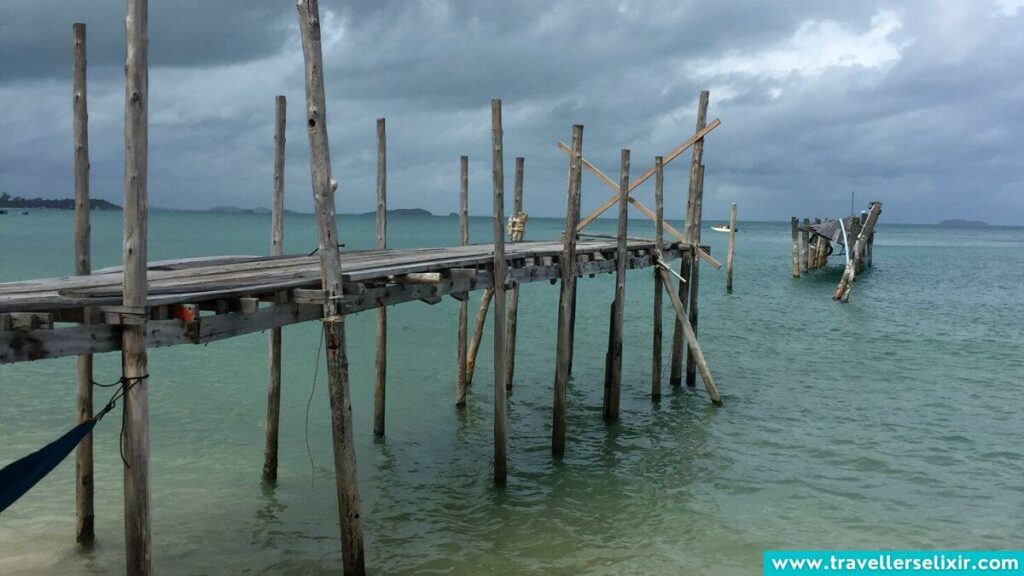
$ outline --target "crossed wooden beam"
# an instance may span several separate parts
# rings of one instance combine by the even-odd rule
[[[619,194],[619,185],[591,163],[584,158],[582,162],[584,167],[615,192],[605,203],[581,220],[577,226],[576,231],[580,232],[594,220],[618,202]],[[663,166],[668,164],[721,124],[720,119],[714,119],[703,128],[670,152],[663,160]],[[635,198],[630,195],[632,191],[638,187],[656,173],[656,166],[652,166],[629,184],[627,191],[627,201],[654,222],[658,220],[656,214]],[[721,264],[698,246],[694,246],[698,256],[716,269],[720,268]],[[666,222],[663,223],[664,230],[675,237],[679,242],[691,243],[683,234]],[[571,149],[562,142],[558,142],[558,147],[564,152],[571,155]]]

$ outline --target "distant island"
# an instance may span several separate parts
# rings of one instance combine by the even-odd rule
[[[409,216],[434,216],[431,212],[427,210],[419,208],[399,208],[397,209],[389,209],[386,211],[388,215]],[[371,211],[356,215],[363,216],[371,216],[376,214],[376,211]]]
[[[36,208],[70,210],[75,208],[75,199],[61,199],[25,198],[18,196],[12,196],[6,192],[0,195],[0,208]],[[95,210],[121,210],[123,207],[101,199],[90,199],[90,209]]]
[[[973,220],[953,219],[945,220],[937,224],[941,227],[950,228],[984,228],[989,226],[986,222]]]
[[[239,213],[262,214],[267,214],[272,213],[270,209],[265,207],[247,208],[243,208],[235,206],[218,206],[207,209],[208,212],[223,213]]]

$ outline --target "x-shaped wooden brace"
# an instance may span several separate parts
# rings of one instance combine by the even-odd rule
[[[584,158],[582,160],[583,166],[616,193],[597,209],[580,221],[576,229],[577,232],[581,231],[594,220],[618,202],[619,192],[619,185],[596,167]],[[663,166],[669,163],[714,129],[720,125],[720,119],[714,119],[703,128],[670,152],[663,160]],[[629,184],[627,192],[627,200],[642,213],[653,221],[657,220],[656,214],[639,201],[630,195],[632,191],[638,187],[656,173],[656,167],[652,166]],[[721,264],[698,246],[694,246],[698,256],[716,269],[720,268]],[[663,228],[680,242],[689,243],[682,233],[664,221]],[[558,148],[570,155],[572,150],[562,142],[558,142]]]

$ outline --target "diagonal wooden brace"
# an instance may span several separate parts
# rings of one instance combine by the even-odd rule
[[[618,185],[594,165],[584,158],[582,162],[585,167],[608,187],[618,191]],[[656,214],[635,198],[627,194],[627,201],[654,222],[658,220]],[[699,257],[717,270],[721,268],[722,264],[697,245],[691,245],[698,257]],[[682,146],[673,151],[674,156],[669,156],[668,160],[676,157],[696,140],[696,136],[703,134],[721,123],[716,119],[703,130],[699,132]],[[673,236],[680,242],[689,243],[681,232],[666,222],[663,223],[664,230]],[[602,213],[606,207],[602,207],[593,213],[577,227],[577,232],[581,231],[583,227]],[[645,181],[648,176],[643,175],[629,185],[630,192]],[[559,142],[558,147],[567,153],[572,151],[564,143]],[[606,203],[609,207],[615,202],[619,194],[616,194],[611,203]],[[663,165],[669,161],[665,160]]]
[[[615,190],[616,194],[611,197],[595,211],[583,218],[577,226],[577,231],[581,231],[594,220],[618,202],[618,184],[614,182],[587,160],[583,158],[583,166],[596,175],[607,186]],[[684,142],[671,151],[663,160],[663,166],[668,164],[722,123],[716,118]],[[629,184],[627,195],[642,184],[655,173],[655,167],[652,166]],[[560,141],[557,146],[568,154],[571,149]]]

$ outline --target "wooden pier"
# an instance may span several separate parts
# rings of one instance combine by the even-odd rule
[[[857,215],[835,219],[827,219],[815,218],[812,225],[809,218],[804,218],[801,225],[800,219],[795,216],[791,218],[791,265],[793,278],[799,278],[803,274],[827,266],[829,257],[835,252],[835,245],[844,247],[844,270],[838,285],[833,295],[833,300],[848,303],[856,275],[872,265],[874,235],[876,222],[881,213],[882,202],[872,201],[866,210]]]
[[[567,450],[567,388],[572,369],[575,314],[576,302],[576,281],[608,272],[617,275],[611,305],[603,410],[606,420],[617,420],[622,386],[624,302],[628,270],[652,268],[655,275],[651,397],[656,402],[661,395],[661,295],[666,293],[676,318],[671,382],[694,384],[698,373],[713,404],[723,403],[696,336],[699,263],[721,268],[700,240],[704,171],[701,156],[706,137],[721,121],[706,122],[709,93],[699,94],[696,131],[634,179],[630,179],[630,150],[621,150],[620,177],[615,182],[583,157],[583,125],[572,126],[571,145],[557,144],[568,156],[565,232],[559,241],[525,241],[527,215],[523,208],[523,158],[516,159],[512,214],[506,223],[504,212],[504,157],[501,100],[491,101],[493,236],[484,243],[468,243],[468,156],[460,157],[458,178],[460,246],[395,250],[387,247],[387,144],[384,119],[377,119],[376,249],[346,251],[339,246],[327,121],[317,0],[299,0],[298,9],[305,69],[305,113],[319,242],[314,255],[283,255],[284,174],[286,103],[283,95],[275,98],[274,171],[269,256],[232,255],[147,262],[148,63],[148,12],[146,0],[128,0],[125,112],[125,194],[123,266],[98,270],[90,269],[89,236],[88,136],[85,91],[85,25],[74,24],[75,276],[0,283],[0,364],[77,356],[77,423],[89,421],[93,414],[92,355],[120,351],[124,370],[117,393],[123,395],[124,420],[126,573],[137,576],[151,573],[148,380],[146,350],[155,347],[202,344],[269,330],[267,414],[263,479],[272,484],[277,476],[281,386],[281,327],[302,322],[322,321],[326,347],[343,564],[346,574],[366,572],[353,436],[345,326],[346,316],[371,310],[377,314],[373,434],[385,437],[387,394],[387,306],[410,302],[438,305],[447,295],[460,302],[454,405],[463,410],[488,309],[492,310],[494,337],[494,483],[501,485],[508,481],[506,391],[513,386],[519,284],[545,281],[560,285],[557,331],[551,441],[553,458]],[[664,167],[692,148],[683,233],[664,220]],[[77,540],[85,545],[94,541],[92,446],[88,438],[77,448]],[[585,168],[615,193],[597,210],[581,219],[582,172]],[[629,237],[626,220],[631,206],[655,222],[655,239]],[[618,206],[618,234],[608,237],[585,233],[586,226],[613,206]],[[471,291],[485,292],[471,342],[468,333],[468,298]],[[656,211],[650,210],[630,193],[654,176]],[[680,260],[679,274],[669,264]]]

